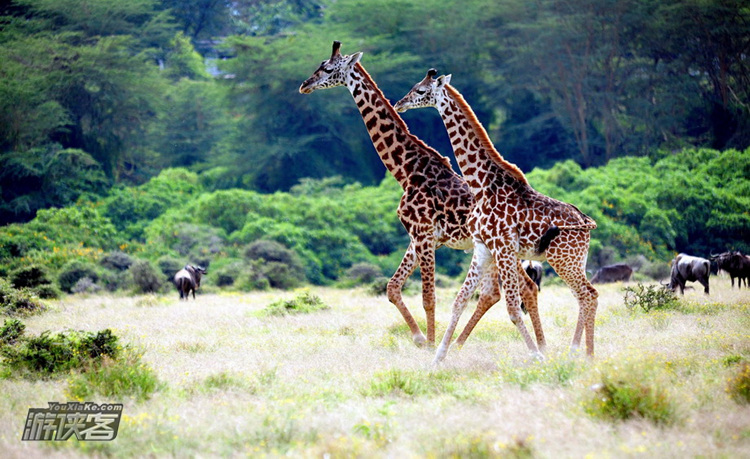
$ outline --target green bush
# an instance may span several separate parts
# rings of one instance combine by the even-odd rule
[[[74,287],[78,281],[84,278],[88,278],[95,283],[99,280],[99,274],[97,268],[97,266],[92,263],[74,259],[66,263],[61,269],[58,275],[58,282],[61,289],[65,292],[71,293]]]
[[[103,288],[92,280],[91,278],[85,277],[78,280],[75,285],[71,288],[72,293],[78,294],[83,293],[98,293]]]
[[[142,293],[153,293],[159,291],[163,284],[162,277],[157,269],[149,262],[145,260],[138,260],[133,264],[129,270],[130,275],[132,276],[133,284],[137,292]]]
[[[41,299],[56,299],[61,297],[62,293],[54,284],[43,284],[30,289],[31,293],[35,295]]]
[[[51,284],[52,282],[49,278],[48,270],[44,266],[37,264],[31,264],[17,268],[10,273],[10,280],[14,288],[35,287],[47,284]]]
[[[310,313],[331,308],[325,304],[319,297],[308,292],[298,294],[295,298],[288,300],[280,300],[272,303],[264,309],[264,314],[272,316],[282,316],[290,314],[295,314]]]
[[[673,291],[663,286],[651,285],[645,286],[639,283],[632,287],[625,287],[624,303],[627,308],[631,310],[638,306],[647,313],[653,310],[673,309],[679,305],[679,301]]]
[[[242,291],[265,290],[270,289],[271,286],[269,280],[261,272],[257,271],[251,267],[247,267],[235,278],[234,286],[238,289]]]
[[[15,343],[25,332],[25,326],[19,319],[6,319],[0,331],[0,346],[11,345]]]
[[[44,305],[35,298],[30,289],[15,289],[8,280],[0,278],[0,313],[10,315],[28,315],[43,311],[45,309]]]
[[[80,400],[90,399],[97,394],[107,398],[114,398],[119,399],[125,396],[131,396],[141,401],[149,399],[151,395],[163,385],[158,379],[153,369],[141,360],[141,355],[130,349],[126,348],[124,353],[117,359],[106,357],[99,362],[89,363],[81,373],[73,374],[68,380],[67,396]]]
[[[22,374],[51,375],[76,369],[80,369],[91,362],[100,359],[104,356],[116,358],[119,352],[118,338],[108,329],[96,333],[84,331],[68,331],[53,334],[48,330],[35,337],[21,337],[14,345],[6,345],[0,348],[0,354],[3,358],[2,364],[14,372]]]
[[[245,257],[251,264],[255,272],[268,279],[269,285],[274,288],[285,289],[291,289],[297,287],[306,280],[303,266],[299,258],[295,252],[274,241],[261,240],[253,243],[248,246],[245,251]]]
[[[727,386],[727,391],[732,399],[739,403],[746,404],[750,404],[750,363],[746,362],[739,363],[739,365],[733,376],[729,378]]]
[[[369,263],[363,263],[365,262],[352,265],[349,269],[346,270],[345,277],[350,281],[352,285],[368,284],[373,282],[377,278],[382,276],[382,270],[376,265]]]
[[[677,420],[677,412],[675,404],[665,388],[670,383],[660,380],[654,372],[652,364],[637,363],[629,365],[607,366],[600,373],[599,381],[591,387],[591,393],[584,402],[584,407],[587,413],[592,416],[613,421],[620,421],[635,418],[644,418],[659,424],[671,425]]]
[[[115,251],[105,254],[99,261],[100,265],[109,270],[114,271],[127,271],[134,262],[133,258],[129,255],[120,251]]]
[[[184,267],[186,263],[182,260],[168,255],[166,255],[159,258],[156,262],[157,267],[163,275],[165,280],[172,281],[176,273]]]

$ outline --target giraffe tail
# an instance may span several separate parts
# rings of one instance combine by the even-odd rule
[[[537,251],[539,255],[545,252],[554,238],[560,234],[560,227],[553,225],[544,233],[540,239],[539,244]]]

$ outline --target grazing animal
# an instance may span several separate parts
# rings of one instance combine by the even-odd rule
[[[540,291],[541,288],[541,283],[543,275],[543,267],[542,263],[534,260],[525,260],[522,262],[522,266],[527,274],[536,284]]]
[[[174,282],[180,294],[180,299],[188,300],[190,292],[192,291],[193,299],[195,299],[195,290],[200,287],[201,276],[207,273],[207,270],[199,266],[187,265],[175,274],[174,278]]]
[[[520,259],[546,260],[571,289],[579,304],[578,321],[572,344],[573,349],[578,348],[585,327],[587,354],[594,356],[594,329],[598,293],[586,278],[585,265],[589,247],[590,231],[596,228],[596,222],[574,206],[548,197],[533,189],[520,169],[503,158],[493,145],[486,131],[462,95],[450,85],[450,75],[432,79],[438,72],[431,68],[424,79],[418,83],[394,107],[399,111],[422,107],[436,107],[443,120],[459,166],[477,202],[472,217],[476,220],[475,243],[475,256],[485,269],[494,264],[498,270],[506,296],[508,313],[528,347],[535,354],[537,350],[522,320],[519,293],[520,282],[516,267]],[[468,277],[455,301],[451,321],[435,356],[436,363],[445,358],[452,336],[467,298],[473,290]]]
[[[418,345],[435,342],[435,250],[443,245],[455,249],[464,250],[473,248],[471,228],[469,221],[475,201],[465,181],[452,170],[449,160],[414,136],[360,62],[362,52],[346,55],[340,53],[340,42],[334,40],[331,57],[321,63],[313,75],[301,84],[299,93],[309,94],[316,90],[344,86],[350,91],[375,148],[382,162],[404,190],[397,213],[410,238],[410,243],[398,268],[387,285],[388,300],[396,306],[410,329],[413,341]],[[481,293],[477,309],[458,339],[459,345],[466,339],[481,316],[500,299],[500,287],[496,270],[483,272]],[[403,301],[401,291],[405,282],[417,267],[420,267],[422,282],[422,301],[426,316],[426,338]],[[522,295],[528,306],[538,341],[543,347],[544,339],[537,308],[537,287],[524,273],[521,282]],[[472,276],[477,268],[473,263],[467,276]],[[519,262],[516,270],[523,272]]]
[[[622,281],[623,282],[629,282],[633,271],[631,267],[626,264],[614,264],[612,265],[604,266],[599,269],[591,279],[591,283],[610,283]]]
[[[704,293],[709,294],[710,261],[706,259],[698,257],[686,255],[681,253],[672,262],[670,281],[667,287],[675,291],[679,287],[681,295],[684,291],[686,282],[698,282],[704,286]]]
[[[748,287],[748,281],[750,277],[750,257],[747,256],[738,251],[731,251],[716,255],[712,255],[710,259],[716,261],[719,270],[725,271],[730,275],[732,289],[734,286],[734,281],[736,277],[737,279],[738,288],[740,288],[744,279],[746,288]]]

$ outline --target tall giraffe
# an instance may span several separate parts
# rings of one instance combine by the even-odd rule
[[[571,289],[579,304],[578,320],[572,343],[573,348],[578,349],[584,328],[586,332],[587,355],[594,356],[594,327],[598,293],[586,278],[585,267],[589,247],[590,231],[596,228],[596,222],[572,205],[548,197],[533,189],[520,169],[508,162],[497,152],[483,127],[462,95],[450,85],[450,75],[433,78],[438,72],[431,68],[424,79],[418,83],[394,107],[398,111],[431,106],[437,108],[444,122],[460,168],[477,202],[472,217],[476,219],[475,248],[479,264],[478,277],[495,260],[506,296],[507,307],[511,319],[532,351],[536,350],[523,323],[519,305],[519,282],[515,266],[520,258],[547,261]],[[452,334],[465,304],[477,281],[468,277],[454,304],[452,320],[436,354],[436,361],[442,360],[447,352]]]
[[[420,346],[426,342],[434,344],[435,287],[434,282],[435,250],[443,245],[456,249],[465,250],[473,247],[471,233],[466,223],[471,213],[475,201],[466,183],[452,169],[448,160],[410,133],[406,125],[360,63],[362,52],[346,55],[340,54],[340,42],[334,40],[332,54],[299,88],[300,93],[308,94],[317,89],[347,86],[360,112],[373,144],[383,163],[404,190],[397,213],[410,238],[410,243],[397,270],[388,283],[387,292],[389,300],[397,307],[410,329],[414,342]],[[402,286],[415,269],[417,262],[421,269],[423,302],[427,320],[427,339],[423,334],[403,301],[401,293]],[[500,299],[500,288],[496,269],[484,273],[477,311],[488,309]],[[530,315],[538,321],[537,298],[538,289],[519,264],[517,270],[523,273],[523,299]],[[544,345],[543,331],[540,327],[535,329],[537,341]],[[473,327],[467,326],[461,336],[461,344],[467,338]]]

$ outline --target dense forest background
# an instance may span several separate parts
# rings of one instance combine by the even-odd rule
[[[392,272],[408,241],[393,212],[400,194],[375,154],[350,96],[341,88],[302,97],[296,89],[329,54],[332,40],[342,40],[344,53],[364,51],[363,63],[389,99],[396,101],[433,66],[447,75],[470,103],[503,155],[526,171],[533,186],[551,196],[575,203],[600,222],[592,247],[592,266],[637,256],[653,261],[668,259],[678,250],[703,255],[732,248],[749,251],[750,241],[750,6],[739,0],[467,0],[460,2],[429,0],[130,0],[0,0],[0,205],[0,254],[7,272],[29,261],[57,270],[74,260],[95,263],[112,250],[171,266],[184,260],[243,264],[251,272],[258,241],[275,241],[300,259],[285,262],[286,269],[303,270],[310,281],[322,283],[335,279],[356,263],[367,262]],[[451,148],[435,111],[411,111],[403,116],[413,132],[449,157]],[[457,252],[440,250],[441,271],[456,276],[464,260]]]

